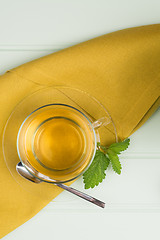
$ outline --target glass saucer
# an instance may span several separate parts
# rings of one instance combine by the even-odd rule
[[[17,173],[16,168],[16,164],[20,161],[17,152],[17,148],[16,143],[17,139],[17,135],[20,127],[25,118],[36,109],[44,105],[54,103],[58,103],[67,104],[72,106],[78,109],[86,115],[87,115],[91,122],[95,121],[103,117],[107,117],[110,119],[110,123],[106,126],[103,126],[98,129],[97,135],[98,139],[96,140],[101,142],[101,144],[108,145],[112,143],[117,141],[117,135],[115,126],[108,111],[106,109],[97,99],[85,92],[77,89],[63,86],[58,86],[56,87],[51,87],[43,88],[33,93],[22,100],[14,109],[10,115],[7,121],[4,129],[2,142],[3,154],[4,159],[7,166],[12,176],[21,187],[25,190],[39,197],[44,198],[48,198],[54,196],[55,186],[51,184],[43,183],[39,184],[35,184],[24,179]]]

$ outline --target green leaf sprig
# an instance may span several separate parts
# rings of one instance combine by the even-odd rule
[[[130,141],[130,139],[127,139],[123,141],[118,143],[114,143],[109,146],[110,147],[103,146],[99,143],[97,143],[97,148],[95,156],[91,164],[87,170],[83,175],[83,180],[85,185],[85,189],[94,188],[94,187],[99,185],[105,178],[106,174],[105,172],[111,162],[111,164],[113,169],[117,174],[121,174],[121,168],[122,170],[121,164],[119,160],[118,154],[120,154],[120,153],[128,148]]]

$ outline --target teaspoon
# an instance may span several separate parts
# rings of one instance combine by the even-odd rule
[[[68,186],[61,183],[52,183],[63,189],[68,191],[69,192],[70,192],[86,200],[102,208],[106,207],[105,206],[105,203],[91,196],[89,196],[89,195],[79,191],[73,188]],[[35,177],[31,174],[29,172],[22,164],[20,161],[16,166],[16,169],[19,174],[26,179],[35,183],[40,183],[44,181],[42,180],[41,180]]]

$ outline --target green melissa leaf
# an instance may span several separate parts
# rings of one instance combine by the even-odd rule
[[[106,176],[105,171],[107,168],[110,162],[114,171],[118,174],[121,174],[121,168],[122,170],[121,164],[119,160],[118,154],[127,149],[129,145],[130,139],[127,139],[122,142],[116,143],[114,143],[109,146],[103,146],[98,142],[97,144],[98,150],[97,150],[94,158],[92,163],[85,173],[83,174],[83,178],[85,186],[86,189],[91,188],[93,188],[99,184],[105,177]]]
[[[99,150],[97,150],[94,158],[93,161],[87,170],[83,175],[84,185],[85,183],[85,189],[94,188],[94,187],[99,185],[105,177],[106,176],[105,171],[107,168],[110,162],[108,158],[104,153]]]
[[[128,148],[130,141],[130,139],[127,139],[121,142],[111,144],[108,149],[113,150],[111,151],[117,153],[115,154],[120,154],[120,153]]]
[[[107,154],[111,163],[113,169],[117,174],[121,174],[121,168],[122,170],[121,164],[119,160],[119,159],[118,155],[114,152],[112,150],[108,149]]]

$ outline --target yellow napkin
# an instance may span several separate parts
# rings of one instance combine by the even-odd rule
[[[26,96],[35,91],[43,86],[58,85],[65,85],[75,87],[84,90],[97,98],[109,111],[117,128],[119,140],[127,137],[140,127],[150,116],[160,104],[160,24],[122,30],[117,32],[110,33],[63,50],[28,63],[10,71],[0,77],[0,132],[1,136],[0,141],[0,190],[1,194],[0,201],[0,237],[2,237],[32,217],[49,202],[62,191],[57,187],[48,185],[44,188],[42,183],[42,195],[46,196],[39,199],[39,195],[33,194],[27,191],[17,183],[8,170],[4,161],[2,150],[2,133],[6,120],[16,104]],[[34,188],[31,182],[30,189]]]

